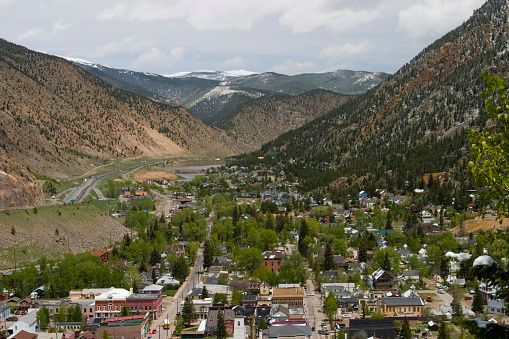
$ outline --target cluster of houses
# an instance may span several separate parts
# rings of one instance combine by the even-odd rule
[[[118,336],[143,338],[148,333],[149,327],[148,318],[156,319],[160,317],[162,310],[162,296],[163,286],[154,284],[143,287],[139,294],[120,288],[103,288],[76,290],[70,291],[68,299],[59,300],[50,300],[26,298],[18,303],[17,308],[24,309],[19,320],[15,319],[14,324],[6,329],[12,339],[19,333],[36,333],[42,330],[36,318],[37,311],[44,306],[48,310],[50,319],[76,305],[80,307],[83,318],[80,322],[53,322],[54,327],[72,332],[81,331],[85,322],[87,330],[81,333],[80,337],[90,339],[103,337],[104,329],[111,336]],[[5,318],[0,320],[7,320],[6,314],[12,309],[8,302],[1,302],[0,309],[4,310],[1,316]],[[124,308],[130,311],[131,316],[120,317],[121,313]]]

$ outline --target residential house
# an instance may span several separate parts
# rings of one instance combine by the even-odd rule
[[[274,252],[270,251],[267,251],[263,252],[264,261],[263,263],[266,268],[272,272],[278,272],[279,270],[280,265],[283,258],[283,252],[279,251]]]
[[[269,295],[270,293],[270,285],[266,282],[248,282],[247,286],[247,290],[252,293],[262,295]]]
[[[487,307],[487,313],[499,315],[500,314],[504,314],[505,307],[505,303],[503,300],[497,299],[492,299],[488,302]]]
[[[36,316],[39,309],[36,308],[29,309],[27,314],[13,324],[8,330],[9,335],[17,335],[21,331],[25,331],[31,333],[36,333],[39,329],[37,320]]]
[[[35,339],[39,336],[37,334],[28,332],[23,330],[21,330],[21,331],[9,338],[12,339]]]
[[[417,270],[410,270],[406,269],[408,270],[404,270],[401,277],[401,280],[414,282],[418,282],[420,278],[420,272]]]
[[[257,307],[264,307],[271,306],[272,304],[272,297],[270,296],[258,296],[257,301]]]
[[[385,315],[383,316],[390,317],[417,316],[421,316],[424,309],[424,301],[419,297],[411,297],[407,298],[403,297],[382,297],[377,300],[378,308],[378,312],[379,312]]]
[[[109,251],[107,247],[96,250],[90,251],[91,254],[101,259],[101,261],[105,262],[107,261],[109,256]]]
[[[17,304],[17,308],[18,310],[27,312],[34,304],[33,300],[30,298],[26,298],[22,300]]]
[[[10,305],[7,303],[3,301],[0,301],[0,329],[5,330],[5,323],[6,319],[10,316]]]
[[[352,265],[353,264],[351,260],[346,260],[345,262],[345,257],[341,255],[336,255],[335,254],[334,259],[338,270],[348,271],[347,270],[351,269]]]
[[[156,285],[180,285],[180,282],[172,277],[171,274],[167,273],[157,279]]]
[[[391,289],[394,285],[394,283],[395,275],[391,272],[382,268],[378,268],[372,275],[373,281],[373,285],[375,289]]]
[[[277,288],[273,288],[272,301],[273,305],[276,304],[287,304],[289,307],[302,306],[304,305],[303,300],[304,302],[305,291],[303,287],[279,287]]]
[[[488,304],[490,300],[495,299],[496,299],[496,296],[498,289],[495,285],[490,285],[484,282],[480,284],[479,288],[482,296],[483,302],[484,304]]]
[[[335,298],[337,303],[339,308],[340,308],[344,311],[348,311],[350,308],[354,310],[358,310],[359,306],[359,298],[357,297],[343,297],[339,298]]]
[[[322,283],[321,288],[325,296],[328,296],[330,292],[332,292],[335,298],[351,297],[356,291],[356,287],[355,283]]]
[[[208,314],[210,309],[213,305],[213,298],[207,298],[203,299],[191,300],[195,309],[198,319],[207,319]]]

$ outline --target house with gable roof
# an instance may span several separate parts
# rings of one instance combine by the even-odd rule
[[[395,275],[391,272],[382,268],[378,268],[377,270],[373,272],[372,276],[373,280],[373,285],[375,289],[392,289],[394,285]]]

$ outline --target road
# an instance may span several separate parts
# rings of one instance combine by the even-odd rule
[[[72,199],[76,202],[82,202],[84,198],[88,196],[91,190],[93,189],[97,192],[100,190],[96,189],[101,180],[109,176],[111,176],[121,172],[123,170],[115,170],[112,171],[92,176],[85,178],[81,185],[77,187],[71,188],[62,200],[65,203],[69,203]],[[98,193],[99,197],[104,197],[103,195]]]
[[[193,288],[199,283],[202,278],[203,270],[203,242],[202,245],[198,252],[195,264],[191,267],[189,276],[176,293],[174,297],[163,297],[163,306],[164,310],[159,318],[152,323],[151,330],[155,329],[156,333],[151,334],[153,339],[170,338],[175,329],[175,321],[177,313],[181,311],[181,303]],[[212,224],[216,214],[212,212],[206,223],[207,227],[207,238],[209,237]],[[171,326],[169,330],[163,330],[164,319],[167,319]]]

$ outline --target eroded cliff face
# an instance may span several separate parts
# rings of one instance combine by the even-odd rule
[[[42,183],[36,180],[34,176],[24,167],[19,163],[9,158],[3,149],[0,148],[0,208],[41,205],[44,201],[44,196],[42,190]]]

